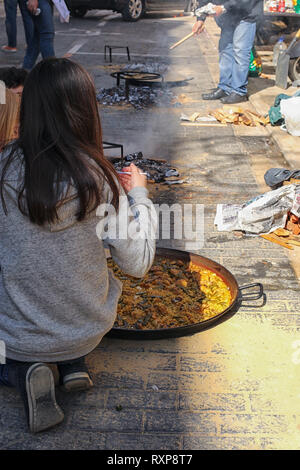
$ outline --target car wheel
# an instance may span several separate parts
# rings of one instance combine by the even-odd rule
[[[143,0],[128,0],[128,1],[125,8],[123,9],[122,14],[123,20],[128,21],[136,21],[138,20],[144,15],[145,11],[145,5]]]
[[[88,11],[87,8],[83,7],[79,7],[75,8],[71,8],[70,10],[70,13],[72,17],[80,18],[84,17],[84,16],[87,12]]]
[[[288,75],[292,82],[298,80],[300,80],[300,57],[296,58],[289,61],[289,66]]]

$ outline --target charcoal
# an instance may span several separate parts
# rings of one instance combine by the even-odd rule
[[[130,162],[132,162],[134,160],[138,160],[143,159],[143,153],[141,152],[137,152],[135,153],[126,155],[125,157],[125,161]]]
[[[160,63],[150,62],[146,63],[134,63],[126,65],[123,70],[126,71],[142,71],[140,70],[150,73],[158,73],[162,74],[166,73],[168,69],[168,65]]]
[[[144,158],[142,152],[137,152],[126,155],[123,159],[118,159],[114,160],[113,165],[117,171],[121,171],[123,167],[129,166],[132,162],[142,171],[146,173],[147,178],[152,180],[157,183],[167,182],[167,178],[170,177],[179,176],[178,171],[171,166],[168,162],[151,159]]]
[[[126,96],[125,88],[122,84],[121,86],[108,89],[101,88],[97,94],[97,101],[103,105],[108,106],[127,104],[131,104],[136,110],[141,110],[148,106],[174,106],[173,102],[175,95],[167,88],[154,88],[147,86],[139,87],[129,86],[128,100]]]

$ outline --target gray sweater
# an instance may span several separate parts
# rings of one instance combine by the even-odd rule
[[[4,193],[8,214],[6,216],[0,200],[0,340],[5,341],[7,357],[14,360],[52,362],[70,360],[87,354],[93,350],[113,325],[115,319],[118,301],[122,289],[121,284],[107,268],[105,246],[109,247],[113,259],[126,273],[138,277],[144,276],[152,264],[155,252],[155,238],[121,239],[108,237],[104,243],[101,237],[101,227],[97,210],[92,213],[82,222],[78,222],[74,215],[77,208],[76,197],[59,208],[59,223],[42,227],[30,222],[29,218],[21,213],[17,204],[16,191],[24,170],[22,159],[18,159],[10,168],[7,174]],[[139,187],[130,191],[128,199],[122,189],[122,199],[127,201],[121,207],[120,211],[129,210],[128,219],[144,233],[146,229],[145,224],[151,221],[153,234],[156,229],[156,220],[153,212],[154,208],[145,188]],[[103,193],[103,202],[110,202],[112,195],[109,186],[105,183]],[[0,176],[6,157],[4,152],[0,157]],[[152,216],[146,221],[138,215],[145,212]]]

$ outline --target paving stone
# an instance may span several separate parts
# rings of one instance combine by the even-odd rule
[[[257,450],[261,449],[260,444],[256,444],[253,438],[241,437],[208,436],[204,436],[192,434],[183,437],[183,449],[192,450]]]
[[[117,391],[113,390],[109,392],[107,402],[107,408],[110,409],[110,408],[115,409],[120,406],[123,409],[131,408],[129,409],[154,409],[158,410],[169,409],[174,409],[176,405],[176,401],[177,393],[175,392],[165,391],[161,392],[155,388],[148,391],[132,390],[134,391],[130,392],[123,390]]]
[[[181,443],[182,439],[180,435],[164,434],[156,433],[148,434],[138,434],[140,435],[125,433],[113,433],[106,436],[106,448],[110,450],[174,450],[181,449],[182,445]]]
[[[180,411],[176,412],[172,411],[166,411],[162,416],[160,413],[150,412],[146,412],[145,421],[145,432],[173,432],[178,433],[197,432],[205,434],[210,433],[216,433],[216,425],[210,414],[184,411]]]
[[[242,411],[246,411],[247,407],[247,402],[245,398],[244,394],[228,393],[200,393],[187,393],[179,392],[179,409],[182,410],[188,409],[192,410],[217,411],[235,412]]]
[[[104,411],[95,407],[86,407],[82,406],[74,410],[71,420],[71,427],[80,430],[106,432],[119,431],[123,431],[126,422],[126,431],[139,432],[142,430],[142,413],[139,411],[125,409],[120,411],[113,410]]]
[[[219,418],[220,432],[223,434],[257,434],[261,435],[266,434],[270,434],[274,435],[283,433],[288,431],[289,425],[289,420],[287,416],[283,415],[278,415],[266,414],[262,415],[248,414],[221,414]]]

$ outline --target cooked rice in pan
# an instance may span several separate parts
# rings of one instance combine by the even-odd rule
[[[232,301],[230,290],[226,283],[215,273],[191,263],[187,263],[180,260],[173,260],[161,258],[156,258],[152,268],[144,278],[137,279],[122,273],[112,260],[107,261],[109,268],[113,270],[116,277],[123,282],[123,291],[118,306],[117,316],[114,326],[129,329],[153,329],[170,328],[189,325],[202,322],[222,312],[229,307]]]

